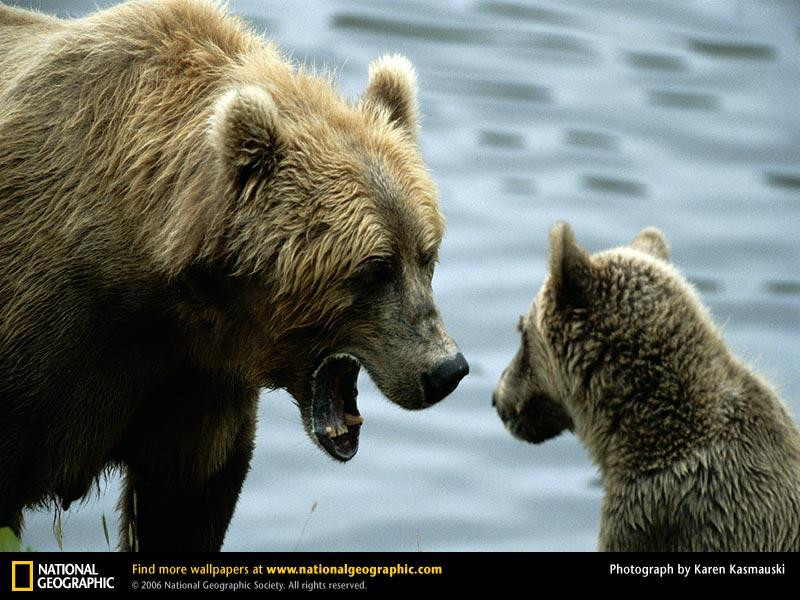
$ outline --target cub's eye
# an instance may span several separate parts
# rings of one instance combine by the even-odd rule
[[[363,264],[354,274],[354,278],[360,283],[369,286],[375,287],[387,284],[395,279],[396,272],[394,264],[390,260],[381,258],[370,260]]]

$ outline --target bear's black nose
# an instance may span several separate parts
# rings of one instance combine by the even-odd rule
[[[453,357],[447,358],[436,365],[432,372],[423,374],[422,379],[423,387],[425,396],[424,400],[427,405],[431,405],[443,399],[455,389],[459,383],[469,372],[469,366],[463,355],[459,352]]]

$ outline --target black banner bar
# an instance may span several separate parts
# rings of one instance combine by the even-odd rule
[[[800,583],[800,565],[795,554],[647,554],[546,553],[229,553],[210,555],[71,553],[10,553],[2,555],[0,562],[0,587],[3,591],[64,592],[72,591],[105,592],[235,592],[308,593],[401,591],[460,592],[510,592],[528,589],[534,592],[540,585],[609,584],[615,587],[676,585],[717,587],[722,584],[770,586]]]

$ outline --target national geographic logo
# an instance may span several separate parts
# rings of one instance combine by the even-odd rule
[[[94,563],[55,563],[27,561],[11,561],[11,591],[57,590],[115,590],[115,578],[111,576],[102,576]]]
[[[33,581],[34,577],[33,572],[33,561],[12,561],[11,587],[12,591],[33,591]]]

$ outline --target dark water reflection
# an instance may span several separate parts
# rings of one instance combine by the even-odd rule
[[[557,218],[571,221],[581,242],[593,250],[625,243],[646,225],[659,225],[671,240],[674,261],[694,282],[734,349],[773,380],[796,415],[800,407],[800,241],[800,120],[796,101],[800,94],[800,4],[793,2],[627,2],[613,0],[405,2],[335,1],[273,2],[232,0],[231,6],[300,59],[336,68],[345,94],[355,97],[364,86],[368,61],[386,51],[405,53],[419,69],[423,118],[422,147],[439,186],[449,228],[434,284],[444,318],[473,366],[471,375],[451,398],[428,411],[410,414],[388,404],[366,378],[359,383],[365,423],[359,456],[347,466],[333,464],[305,439],[296,411],[284,393],[264,394],[256,457],[225,547],[231,549],[290,550],[295,547],[313,501],[320,502],[298,547],[323,550],[396,550],[593,549],[602,494],[594,469],[577,441],[568,435],[536,448],[515,441],[504,431],[489,404],[491,390],[518,343],[514,326],[545,274],[547,229]],[[116,484],[110,484],[105,498],[64,515],[64,537],[67,548],[104,548],[100,513],[112,514]],[[43,550],[54,547],[49,513],[31,517],[25,542]],[[92,2],[17,1],[51,11],[81,15]]]

